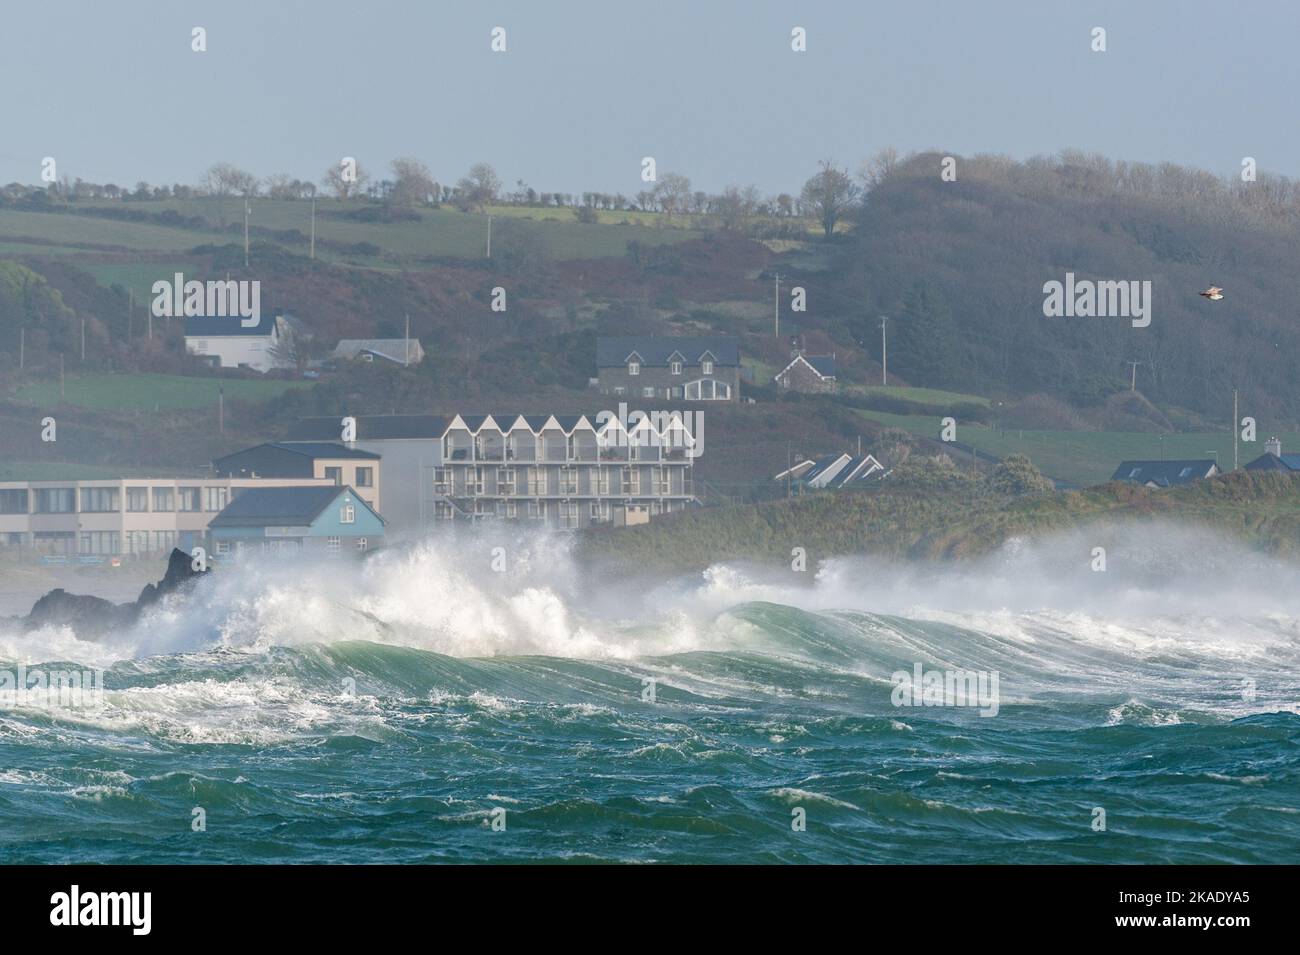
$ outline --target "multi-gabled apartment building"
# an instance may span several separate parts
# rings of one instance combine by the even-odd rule
[[[382,455],[385,470],[384,515],[392,532],[416,531],[441,521],[497,518],[532,522],[561,529],[576,529],[596,524],[638,523],[657,515],[682,510],[696,503],[693,463],[702,449],[702,431],[695,416],[665,413],[652,416],[584,415],[532,415],[496,413],[476,415],[388,415],[355,417],[356,447]],[[300,419],[292,434],[298,440],[336,440],[340,434],[339,418]]]
[[[598,337],[596,360],[598,372],[598,388],[601,393],[637,400],[656,399],[676,402],[717,401],[738,401],[740,396],[740,356],[738,338],[727,336],[691,337],[667,336]]]

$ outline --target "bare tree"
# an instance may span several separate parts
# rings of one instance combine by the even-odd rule
[[[501,188],[501,182],[492,166],[485,162],[480,162],[473,165],[466,176],[458,181],[455,193],[458,205],[467,211],[483,211],[487,206],[495,201]]]
[[[898,167],[900,160],[898,152],[894,147],[889,146],[880,150],[869,160],[865,162],[859,170],[858,177],[867,191],[874,188]]]
[[[823,229],[827,238],[831,236],[838,221],[856,203],[860,190],[846,172],[835,167],[830,159],[821,162],[821,171],[814,175],[804,184],[801,194],[801,200],[808,211],[817,218]]]
[[[354,175],[345,175],[342,165],[333,165],[328,168],[321,181],[322,185],[332,190],[340,200],[346,200],[355,196],[361,192],[364,186],[371,178],[358,161],[353,168]]]
[[[406,157],[393,160],[391,164],[394,180],[389,198],[392,204],[409,207],[437,202],[440,190],[429,169],[417,159]]]
[[[689,178],[683,175],[669,172],[663,175],[654,188],[660,210],[670,219],[675,215],[680,214],[684,215],[688,212],[691,199],[691,183]]]

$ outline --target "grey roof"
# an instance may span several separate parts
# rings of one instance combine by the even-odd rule
[[[855,482],[869,479],[879,472],[883,472],[883,466],[871,455],[854,456],[846,454],[839,454],[803,461],[789,469],[793,474],[794,479],[804,484],[812,483],[833,467],[843,461],[843,466],[834,472],[824,486],[830,488],[839,488]],[[788,471],[784,471],[776,476],[777,480],[784,478]]]
[[[237,336],[248,337],[269,336],[274,328],[276,316],[264,311],[260,315],[258,325],[245,327],[240,316],[186,316],[184,331],[185,336],[209,338]]]
[[[381,454],[348,447],[341,443],[300,441],[270,442],[269,447],[300,454],[313,458],[368,459],[377,460],[381,458]]]
[[[1152,483],[1161,487],[1165,487],[1187,483],[1193,480],[1209,477],[1216,468],[1214,459],[1160,460],[1128,460],[1122,461],[1111,478],[1112,481],[1122,481],[1143,484]]]
[[[441,438],[452,420],[452,416],[428,415],[371,415],[367,416],[355,416],[358,440]],[[341,416],[299,418],[290,428],[290,438],[301,440],[339,440],[341,436]]]
[[[804,356],[805,360],[822,376],[832,378],[836,376],[836,364],[834,356]]]
[[[350,487],[324,486],[302,486],[298,487],[249,488],[241,489],[231,502],[210,522],[210,527],[285,526],[309,525],[340,495],[347,491],[360,503],[360,499]]]
[[[1252,470],[1267,470],[1300,471],[1300,454],[1290,454],[1276,455],[1268,452],[1244,465],[1245,469]]]
[[[369,352],[397,362],[405,361],[407,352],[407,339],[341,339],[332,353],[334,357],[350,359],[364,352]],[[421,354],[422,348],[418,338],[409,338],[411,358],[416,358]]]
[[[703,356],[710,353],[717,366],[738,366],[740,362],[738,338],[731,336],[687,337],[669,336],[661,337],[647,336],[601,337],[597,339],[596,360],[597,367],[614,367],[624,365],[631,353],[640,356],[641,364],[648,367],[668,366],[673,355],[678,352],[687,364],[698,364]]]

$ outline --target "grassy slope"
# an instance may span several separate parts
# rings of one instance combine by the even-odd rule
[[[53,408],[61,403],[104,410],[184,410],[216,405],[219,389],[224,389],[225,398],[232,400],[261,401],[277,397],[290,388],[305,387],[304,383],[279,380],[203,378],[155,374],[92,374],[81,376],[69,376],[65,383],[66,396],[61,399],[58,381],[24,385],[17,390],[16,400],[44,408]]]
[[[916,491],[885,485],[870,491],[815,494],[804,498],[756,505],[695,511],[654,520],[648,525],[628,529],[588,531],[580,538],[580,552],[590,561],[631,571],[659,570],[678,573],[722,560],[749,559],[790,563],[792,547],[804,547],[810,567],[826,557],[862,553],[915,558],[966,557],[993,551],[1010,537],[1154,518],[1191,523],[1243,539],[1269,552],[1300,556],[1300,481],[1274,473],[1240,472],[1169,491],[1156,491],[1130,485],[1109,484],[1082,491],[1011,500],[970,487],[955,491]]]
[[[958,422],[957,440],[999,457],[1019,452],[1028,455],[1044,473],[1056,479],[1082,486],[1097,484],[1110,479],[1120,461],[1127,459],[1161,459],[1172,459],[1211,459],[1216,451],[1222,467],[1231,468],[1233,449],[1232,435],[1225,433],[1173,433],[1162,436],[1150,433],[1120,432],[1001,430]],[[939,438],[939,418],[917,415],[901,415],[865,410],[860,412],[864,417],[929,438]],[[1262,437],[1253,444],[1243,443],[1239,445],[1239,460],[1242,465],[1264,453]],[[1284,448],[1298,446],[1300,434],[1280,434]]]
[[[217,231],[223,212],[208,200],[160,200],[123,202],[98,201],[73,204],[71,213],[0,211],[0,242],[18,242],[23,248],[38,252],[41,246],[25,244],[22,240],[46,240],[64,248],[113,248],[147,254],[185,251],[197,245],[242,241],[242,233]],[[369,243],[398,258],[433,256],[475,259],[485,256],[487,217],[444,208],[419,211],[419,219],[395,222],[363,222],[340,217],[337,212],[350,208],[328,200],[317,203],[317,255],[328,262],[343,257],[327,245]],[[497,241],[501,240],[500,218],[510,218],[509,229],[539,235],[550,257],[561,260],[625,255],[626,243],[633,238],[652,246],[699,238],[698,230],[661,226],[651,218],[626,216],[634,224],[620,225],[623,216],[596,224],[579,224],[568,209],[552,218],[547,210],[510,209],[507,217],[494,210]],[[311,204],[303,201],[255,199],[249,224],[254,228],[279,231],[298,230],[303,238],[285,244],[297,252],[304,252],[311,227]],[[169,210],[206,219],[214,228],[200,230],[79,215],[74,210],[99,206],[154,214]],[[237,200],[228,200],[223,211],[225,224],[242,223],[242,207]],[[261,242],[265,237],[255,232],[253,237]]]

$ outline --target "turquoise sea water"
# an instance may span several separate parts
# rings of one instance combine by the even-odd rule
[[[90,645],[67,633],[9,634],[0,644],[5,664],[104,666],[106,690],[98,708],[15,707],[0,711],[0,862],[637,862],[1268,863],[1300,861],[1300,619],[1281,612],[1227,613],[1224,594],[1163,600],[1171,585],[1127,584],[1124,594],[1068,600],[1060,573],[1036,581],[1017,607],[1019,557],[950,582],[944,599],[907,569],[835,564],[799,587],[717,567],[701,581],[592,593],[590,573],[535,550],[518,572],[493,581],[473,573],[472,559],[433,548],[374,562],[360,577],[332,568],[230,571],[184,607],[171,607],[109,645]],[[997,672],[997,715],[969,706],[895,706],[891,674],[915,667]],[[861,605],[909,606],[927,596],[929,609],[879,613]]]

